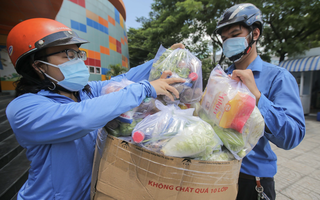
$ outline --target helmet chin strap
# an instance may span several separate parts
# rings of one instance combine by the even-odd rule
[[[253,40],[253,35],[250,42],[251,43],[249,43],[247,48],[242,52],[229,58],[230,61],[234,62],[239,60],[245,55],[249,53],[252,48],[252,46],[256,41],[257,40]]]

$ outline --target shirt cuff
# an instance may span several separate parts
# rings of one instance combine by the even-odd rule
[[[272,107],[272,102],[268,99],[267,98],[264,94],[261,93],[261,96],[258,103],[258,108],[260,111],[263,117],[265,117],[268,112],[268,111],[270,107],[271,105]]]
[[[155,88],[151,85],[149,81],[144,80],[139,82],[139,83],[143,85],[144,85],[144,87],[146,91],[146,96],[149,97],[157,98],[157,94]]]

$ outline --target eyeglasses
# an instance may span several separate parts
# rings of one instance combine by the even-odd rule
[[[43,56],[41,57],[46,57],[65,52],[67,56],[70,61],[72,60],[76,60],[80,58],[81,59],[84,61],[87,60],[87,56],[86,52],[81,50],[79,51],[77,51],[73,49],[67,49],[65,50],[53,53]]]

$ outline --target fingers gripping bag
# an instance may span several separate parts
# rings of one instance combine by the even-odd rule
[[[181,49],[179,48],[174,50],[166,49],[161,45],[156,55],[150,72],[149,81],[152,81],[160,78],[161,75],[164,71],[169,70],[173,73],[169,78],[180,78],[185,79],[185,83],[180,83],[172,84],[179,92],[179,99],[181,103],[191,104],[199,101],[201,97],[203,88],[202,81],[202,64],[200,60],[186,49]],[[167,96],[162,96],[164,101],[167,103],[173,103]]]
[[[240,159],[249,153],[256,144],[264,132],[264,121],[259,109],[255,106],[256,102],[254,95],[250,91],[241,81],[239,82],[231,79],[222,69],[218,64],[211,73],[205,90],[202,98],[200,102],[201,106],[199,113],[200,118],[209,123],[213,128],[222,141],[225,147],[234,155],[236,159]]]
[[[156,101],[156,106],[160,111],[152,115],[149,115],[136,125],[132,133],[133,141],[150,150],[167,156],[182,157],[188,157],[192,158],[204,156],[207,154],[211,154],[213,151],[221,148],[222,142],[209,124],[197,117],[193,116],[194,108],[182,110],[176,104],[170,104],[167,106],[163,105],[160,101]]]

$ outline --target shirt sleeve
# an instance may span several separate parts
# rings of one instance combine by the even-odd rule
[[[273,82],[269,91],[268,98],[262,93],[258,103],[258,107],[261,113],[264,118],[266,126],[266,131],[268,128],[270,132],[265,131],[265,136],[272,142],[279,147],[285,149],[291,149],[297,146],[301,142],[305,135],[305,122],[303,110],[300,99],[298,87],[295,79],[289,72],[281,71],[276,77]]]
[[[153,62],[153,60],[151,60],[143,64],[136,67],[130,69],[127,73],[120,75],[117,76],[112,78],[112,80],[116,81],[120,81],[124,78],[126,78],[131,81],[136,82],[143,80],[148,80],[149,78],[149,76]]]
[[[41,95],[31,94],[22,95],[11,102],[6,109],[6,115],[19,143],[23,146],[38,144],[49,144],[66,142],[81,138],[90,132],[104,126],[109,121],[115,118],[121,114],[128,111],[133,108],[139,106],[143,100],[148,96],[152,96],[152,87],[148,81],[140,81],[139,83],[135,83],[117,92],[78,102],[61,103]]]
[[[101,94],[102,88],[107,85],[110,81],[115,81],[119,82],[124,78],[134,82],[138,82],[144,80],[148,80],[151,69],[153,63],[153,59],[149,61],[136,67],[130,69],[127,73],[116,76],[111,78],[111,80],[101,81],[95,81],[90,83],[89,85],[91,86],[92,92],[94,96],[100,96]],[[152,89],[154,94],[155,90],[152,86]]]

